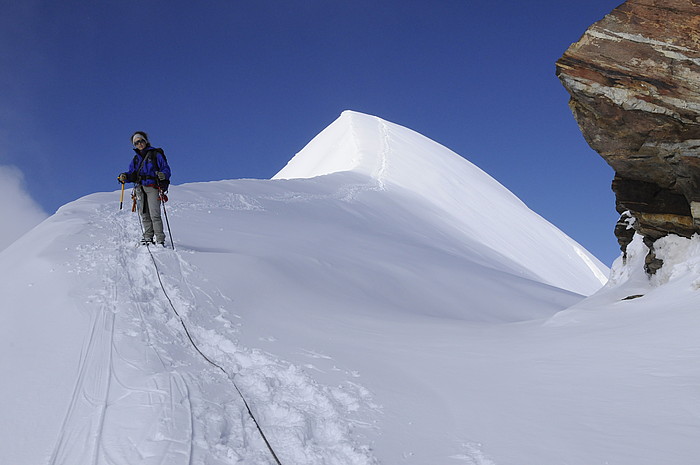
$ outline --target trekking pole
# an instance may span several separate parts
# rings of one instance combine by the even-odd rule
[[[123,201],[124,195],[125,185],[122,181],[121,186],[120,203],[119,210],[122,210],[123,206]]]
[[[166,221],[166,223],[173,250],[175,250],[174,243],[170,226],[166,208],[165,207],[165,203],[166,203],[168,199],[166,195],[160,186],[158,186],[159,194],[159,198],[161,201],[161,203]]]

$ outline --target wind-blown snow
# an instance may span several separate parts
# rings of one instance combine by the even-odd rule
[[[20,237],[30,229],[48,217],[27,192],[24,186],[24,177],[20,170],[12,166],[0,165],[0,200],[0,217],[4,218],[0,233],[0,251]]]
[[[0,254],[0,340],[3,355],[0,359],[0,463],[18,465],[208,464],[274,464],[233,385],[239,386],[283,464],[352,464],[588,465],[609,463],[619,465],[693,464],[698,456],[700,373],[697,369],[700,272],[698,239],[667,238],[656,244],[666,264],[651,281],[640,271],[646,249],[639,238],[631,245],[627,262],[616,261],[607,285],[586,299],[584,290],[600,281],[597,261],[473,166],[413,132],[365,115],[346,113],[307,147],[274,180],[237,180],[172,186],[167,210],[177,250],[134,247],[140,231],[136,214],[118,210],[118,192],[92,194],[67,205]],[[518,217],[517,227],[499,232],[501,211]],[[418,172],[403,162],[422,166],[429,189],[406,173]],[[223,368],[226,374],[209,364],[189,342],[183,323],[200,350]],[[485,241],[490,234],[508,237],[508,247]],[[490,192],[487,203],[459,201],[480,197],[472,189]],[[512,243],[533,249],[513,254]],[[569,271],[557,278],[548,266]]]

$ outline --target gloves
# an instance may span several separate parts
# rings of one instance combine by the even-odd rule
[[[166,180],[166,176],[165,173],[158,171],[155,173],[159,181],[163,181]]]
[[[127,181],[127,173],[123,173],[119,174],[118,178],[117,178],[119,182],[124,183]]]

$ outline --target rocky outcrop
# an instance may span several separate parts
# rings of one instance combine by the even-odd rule
[[[630,224],[652,247],[655,240],[671,233],[686,237],[700,231],[700,0],[628,0],[586,31],[579,41],[573,44],[557,62],[557,75],[571,96],[570,106],[586,140],[612,167],[616,172],[612,187],[615,193],[618,212],[633,216],[633,221],[624,220],[615,228],[623,251],[630,232],[620,224]],[[653,272],[659,265],[653,256],[648,258],[648,271]]]

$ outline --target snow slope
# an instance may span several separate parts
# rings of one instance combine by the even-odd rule
[[[700,351],[697,335],[700,247],[696,240],[669,239],[659,249],[668,263],[653,281],[638,273],[645,246],[636,240],[627,263],[616,262],[610,282],[598,292],[601,270],[587,252],[532,212],[483,172],[412,131],[365,115],[345,113],[272,180],[237,180],[172,186],[167,210],[177,250],[134,248],[140,226],[134,213],[118,210],[118,193],[97,193],[72,202],[0,254],[0,343],[4,352],[0,362],[0,463],[17,465],[136,464],[274,464],[236,389],[242,392],[283,464],[456,464],[488,465],[693,464],[698,455],[700,376],[695,358]],[[479,197],[472,189],[490,191],[488,204],[460,201]],[[520,228],[502,231],[503,218],[515,218]],[[365,167],[385,159],[381,175]],[[494,235],[506,236],[508,243],[491,240]]]
[[[307,178],[343,171],[357,172],[372,178],[380,189],[405,189],[427,203],[464,235],[476,242],[478,248],[488,247],[501,253],[508,262],[507,268],[514,271],[519,265],[527,275],[551,285],[583,294],[591,294],[607,281],[607,268],[578,244],[524,205],[517,197],[476,166],[443,146],[411,130],[372,116],[346,110],[338,119],[316,137],[272,179]]]

